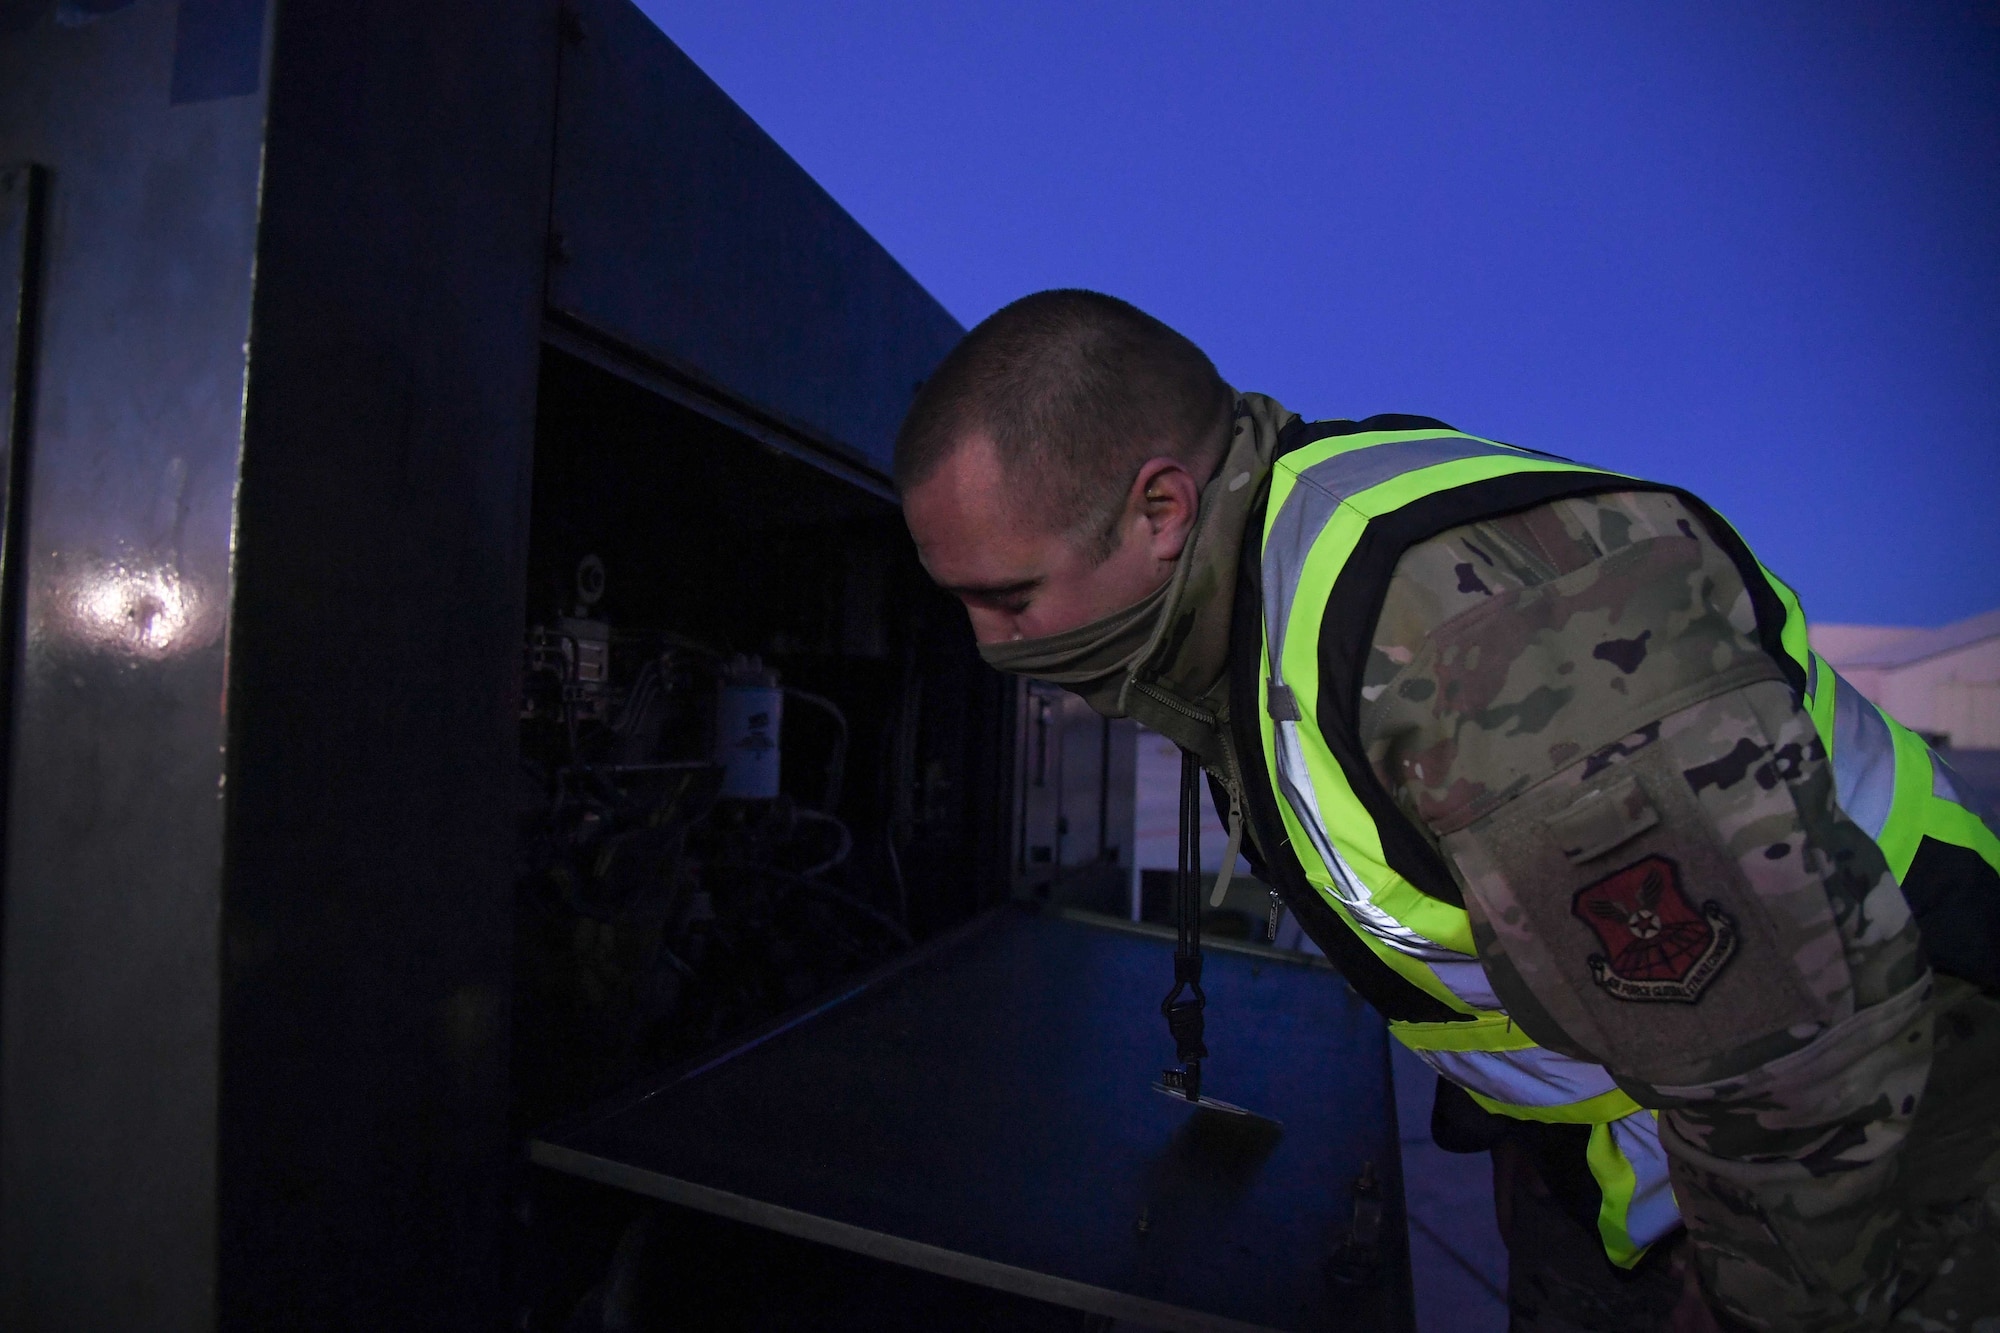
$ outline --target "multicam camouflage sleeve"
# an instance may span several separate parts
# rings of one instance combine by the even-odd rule
[[[1453,530],[1406,552],[1390,585],[1365,678],[1360,727],[1379,777],[1454,866],[1493,987],[1526,1032],[1543,1045],[1604,1064],[1637,1101],[1656,1110],[1709,1302],[1752,1328],[2000,1328],[2000,1172],[2000,1006],[1962,983],[1931,976],[1912,917],[1878,848],[1839,808],[1825,751],[1774,662],[1761,650],[1741,575],[1683,503],[1664,493],[1634,491],[1568,500]]]

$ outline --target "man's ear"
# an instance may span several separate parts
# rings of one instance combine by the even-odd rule
[[[1202,486],[1179,460],[1165,456],[1149,459],[1139,470],[1128,498],[1128,515],[1135,514],[1144,520],[1149,555],[1156,561],[1171,562],[1178,559],[1190,538],[1199,509]]]

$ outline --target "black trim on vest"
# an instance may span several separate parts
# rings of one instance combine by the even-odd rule
[[[1308,423],[1296,417],[1281,434],[1277,456],[1317,440],[1350,434],[1432,429],[1455,432],[1454,427],[1431,417],[1386,412],[1360,420],[1338,419]],[[1299,432],[1298,438],[1288,446],[1285,437],[1295,431]]]
[[[1802,700],[1807,686],[1807,670],[1787,654],[1781,638],[1788,612],[1753,553],[1725,520],[1698,497],[1673,486],[1622,485],[1598,488],[1602,490],[1662,490],[1676,496],[1701,519],[1710,536],[1736,566],[1752,602],[1760,646],[1776,662],[1795,695]]]
[[[1376,823],[1388,866],[1426,895],[1462,908],[1464,900],[1442,857],[1378,779],[1359,740],[1360,689],[1369,647],[1397,562],[1410,547],[1455,527],[1570,498],[1605,492],[1656,491],[1674,494],[1703,522],[1710,535],[1738,567],[1756,612],[1760,644],[1777,662],[1797,695],[1804,693],[1804,672],[1781,647],[1785,608],[1744,543],[1703,501],[1678,488],[1602,473],[1518,472],[1429,494],[1370,521],[1334,584],[1320,625],[1318,723],[1323,736],[1359,799]]]
[[[1979,852],[1925,835],[1900,886],[1916,920],[1927,955],[1938,972],[1968,981],[1990,992],[2000,989],[2000,874]]]
[[[1268,775],[1259,715],[1259,677],[1263,646],[1261,571],[1264,519],[1269,494],[1268,483],[1252,510],[1246,529],[1232,611],[1230,650],[1230,726],[1245,789],[1245,818],[1251,835],[1243,848],[1257,878],[1277,891],[1282,903],[1361,997],[1390,1020],[1418,1022],[1471,1021],[1390,969],[1313,889],[1289,841]],[[1279,435],[1278,456],[1309,442],[1304,424],[1295,420]],[[1333,423],[1358,429],[1397,429],[1356,423]]]

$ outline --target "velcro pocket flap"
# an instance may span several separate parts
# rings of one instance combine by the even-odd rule
[[[1591,789],[1562,811],[1544,821],[1544,827],[1564,856],[1573,864],[1581,864],[1612,851],[1659,823],[1659,815],[1638,782],[1626,775],[1604,787]]]

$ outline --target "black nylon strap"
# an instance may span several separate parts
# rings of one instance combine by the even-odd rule
[[[1972,982],[1991,994],[2000,992],[2000,874],[1976,851],[1925,835],[1901,883],[1932,964],[1940,973]]]
[[[1201,918],[1201,883],[1199,761],[1189,752],[1183,750],[1180,776],[1177,871],[1174,886],[1174,902],[1177,930],[1174,986],[1160,1004],[1183,1069],[1167,1073],[1168,1086],[1178,1086],[1188,1101],[1199,1101],[1201,1081],[1201,1062],[1208,1054],[1204,1041],[1205,993],[1201,984],[1203,961],[1200,946]]]

